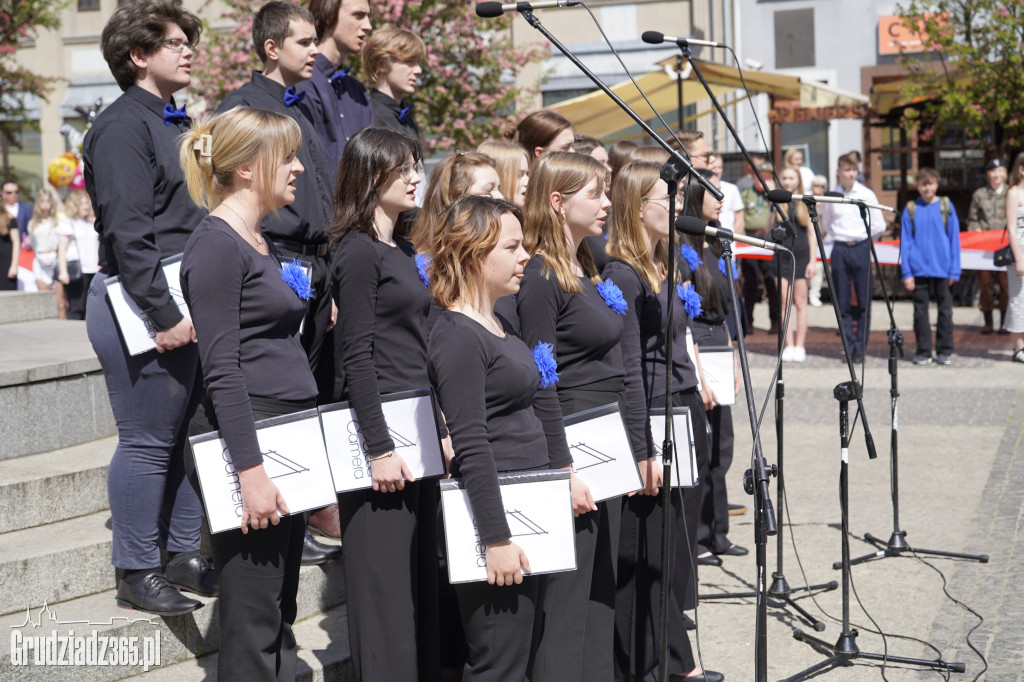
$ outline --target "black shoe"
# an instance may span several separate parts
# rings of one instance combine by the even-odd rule
[[[341,556],[342,549],[340,546],[334,546],[321,543],[315,540],[307,528],[305,533],[301,565],[307,566],[314,565],[322,565]]]
[[[852,362],[855,364],[861,364],[864,360],[864,356],[863,351],[859,350],[853,350],[852,357]]]
[[[723,566],[723,560],[714,554],[708,553],[708,554],[697,557],[697,564],[704,566]]]
[[[724,674],[714,671],[704,670],[702,674],[694,676],[687,676],[680,674],[674,674],[670,675],[671,682],[724,682]]]
[[[726,549],[715,553],[715,554],[720,556],[724,555],[731,556],[744,556],[750,553],[747,549],[739,545],[733,544]]]
[[[180,553],[168,562],[164,572],[170,585],[176,589],[190,592],[206,597],[215,597],[219,595],[219,589],[213,569],[199,551]]]
[[[681,616],[682,623],[684,630],[692,631],[697,629],[696,623],[688,616],[684,613],[682,613]]]
[[[166,617],[183,615],[202,607],[203,603],[180,594],[168,581],[165,575],[158,568],[121,578],[117,588],[116,603],[122,608],[138,610]]]

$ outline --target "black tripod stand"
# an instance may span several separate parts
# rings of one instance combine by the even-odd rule
[[[849,616],[850,598],[850,568],[848,520],[849,401],[861,398],[861,388],[856,379],[836,385],[833,395],[839,402],[839,422],[841,449],[840,484],[842,555],[842,632],[834,645],[800,631],[794,632],[794,638],[825,649],[833,653],[829,658],[787,679],[786,682],[804,679],[817,672],[841,666],[851,665],[851,661],[859,658],[900,664],[922,666],[938,670],[962,673],[966,670],[963,662],[947,663],[943,661],[901,657],[860,651],[855,642],[858,632],[851,628]]]
[[[893,531],[888,543],[869,533],[865,533],[864,539],[881,548],[879,550],[851,560],[849,564],[854,565],[882,558],[901,556],[904,551],[911,551],[911,547],[905,541],[906,531],[901,529],[899,519],[898,456],[898,357],[903,358],[903,336],[896,326],[893,313],[893,302],[886,289],[879,261],[873,243],[870,245],[877,278],[880,284],[890,321],[888,333],[889,354],[888,371],[891,378],[890,396],[891,400],[891,436],[890,445],[891,453],[890,468],[893,515]],[[926,549],[913,548],[913,553],[952,558],[967,559],[984,563],[988,562],[988,555],[976,555]],[[862,217],[867,222],[867,207],[860,205]],[[832,568],[839,569],[842,565],[837,561]]]

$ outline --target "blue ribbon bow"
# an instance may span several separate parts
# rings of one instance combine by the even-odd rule
[[[349,69],[341,69],[328,78],[329,83],[333,85],[335,81],[339,80],[343,78],[349,74]]]
[[[185,106],[183,106],[179,109],[175,109],[173,105],[169,103],[164,105],[163,115],[163,119],[166,126],[170,126],[173,122],[174,124],[185,122],[190,120],[186,112]]]
[[[302,101],[305,98],[306,92],[296,93],[294,87],[290,87],[286,89],[283,98],[283,102],[286,107],[290,107]]]
[[[407,116],[411,111],[413,107],[412,104],[401,109],[398,116],[398,122],[404,122]]]

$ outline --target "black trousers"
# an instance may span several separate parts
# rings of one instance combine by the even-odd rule
[[[938,306],[938,313],[935,337],[935,347],[938,354],[948,355],[954,351],[952,312],[952,297],[948,279],[933,277],[915,277],[915,287],[911,294],[914,307],[914,330],[916,342],[916,355],[930,355],[932,350],[932,336],[929,318],[929,309],[930,301],[935,301]]]
[[[536,651],[530,674],[531,682],[560,682],[612,680],[614,667],[613,643],[614,635],[617,556],[621,522],[621,499],[612,499],[597,504],[597,510],[575,518],[576,571],[540,576],[540,609],[535,627]],[[563,415],[568,416],[592,408],[618,402],[620,395],[617,391],[582,387],[562,390],[558,393]]]
[[[535,620],[539,585],[542,576],[525,576],[521,585],[499,586],[489,584],[485,581],[459,584],[455,586],[468,648],[468,659],[462,675],[462,682],[519,682],[526,679],[530,655],[533,626]],[[366,680],[389,680],[385,678],[374,677]]]
[[[759,292],[759,280],[763,281],[764,294],[769,305],[770,321],[777,324],[779,317],[779,311],[774,262],[770,260],[744,258],[734,261],[734,266],[738,262],[742,278],[742,294],[746,311],[747,328],[753,328],[753,311],[756,304],[760,299]]]
[[[439,676],[438,652],[437,541],[436,524],[439,495],[435,480],[429,479],[406,484],[402,491],[387,493],[364,490],[345,493],[338,496],[345,573],[349,640],[355,679],[364,682],[419,682],[436,680]]]
[[[833,247],[831,261],[834,282],[837,290],[832,294],[836,296],[842,317],[843,332],[852,350],[864,351],[869,336],[872,281],[870,242],[866,239],[851,246],[838,242]],[[854,331],[855,312],[852,305],[851,287],[856,294],[857,302],[857,331]]]
[[[240,529],[212,534],[210,538],[215,571],[220,589],[218,604],[221,640],[218,661],[218,680],[282,682],[295,680],[298,648],[292,630],[297,611],[296,598],[298,588],[305,523],[300,514],[281,518],[280,524],[263,529],[251,529],[244,535]],[[312,407],[312,402],[303,407],[281,401],[252,398],[254,419],[260,420]],[[208,398],[199,407],[189,426],[189,436],[217,430],[216,420]],[[192,449],[188,446],[185,457],[186,470],[190,481],[199,495]]]
[[[328,330],[331,315],[330,262],[330,255],[318,256],[303,255],[275,244],[282,262],[291,261],[294,257],[311,266],[310,283],[314,292],[313,297],[308,302],[309,306],[304,321],[300,341],[305,351],[318,388],[318,404],[326,404],[335,401],[335,366],[333,335]]]
[[[722,552],[732,544],[727,537],[729,529],[728,502],[726,477],[733,460],[733,422],[730,407],[718,405],[705,413],[711,432],[708,472],[703,481],[704,491],[697,534],[697,555],[709,551]],[[710,325],[695,321],[692,325],[695,343],[699,346],[723,346],[728,344],[729,332],[725,325]]]

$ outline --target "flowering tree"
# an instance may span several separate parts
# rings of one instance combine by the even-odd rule
[[[523,65],[546,58],[548,54],[546,47],[536,44],[516,49],[508,31],[511,19],[488,20],[486,27],[475,17],[474,3],[394,0],[371,1],[375,26],[391,23],[419,34],[428,48],[419,86],[414,96],[415,114],[428,151],[470,148],[487,138],[499,137],[514,124],[515,113],[535,92],[516,87],[515,76]],[[249,71],[260,66],[251,48],[251,21],[262,0],[221,0],[227,9],[215,24],[233,28],[206,31],[193,74],[193,90],[201,93],[208,107],[214,107],[227,95],[249,79]],[[209,1],[201,12],[208,10]]]
[[[1024,113],[1017,98],[1024,79],[1024,58],[1021,47],[1024,42],[1024,2],[1016,0],[911,0],[898,10],[906,27],[916,32],[922,41],[927,57],[923,60],[911,55],[902,55],[900,60],[910,73],[903,90],[905,95],[927,101],[920,112],[912,108],[906,110],[903,121],[913,128],[920,127],[922,119],[934,120],[940,126],[944,123],[960,124],[969,137],[981,140],[995,132],[996,141],[1011,149],[1024,145]],[[926,140],[934,133],[929,127],[921,131]]]
[[[31,95],[46,99],[57,79],[40,76],[16,62],[16,53],[19,48],[19,40],[32,40],[40,29],[57,29],[60,25],[60,11],[64,3],[60,0],[4,0],[0,5],[0,134],[7,144],[17,144],[16,135],[25,124],[38,125],[26,117],[25,98]],[[8,174],[6,153],[3,160],[3,174]]]

